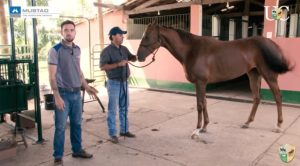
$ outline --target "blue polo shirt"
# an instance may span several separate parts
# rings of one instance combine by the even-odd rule
[[[81,87],[81,83],[80,74],[81,74],[80,67],[80,56],[81,52],[80,47],[74,44],[73,45],[72,47],[65,45],[63,41],[62,41],[49,50],[48,57],[48,64],[51,65],[56,65],[57,67],[56,79],[57,81],[57,86],[61,88],[77,88]]]

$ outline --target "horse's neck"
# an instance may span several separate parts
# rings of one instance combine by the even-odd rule
[[[172,30],[161,28],[160,32],[161,38],[161,46],[165,47],[179,62],[183,63],[185,60],[186,55],[188,51],[188,47],[184,47],[186,46],[186,43],[183,42],[178,33]]]

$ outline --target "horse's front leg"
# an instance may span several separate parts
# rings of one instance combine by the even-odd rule
[[[197,104],[198,120],[196,129],[193,131],[192,135],[192,139],[193,139],[197,136],[199,136],[199,133],[202,132],[206,132],[206,128],[208,123],[208,115],[207,113],[206,106],[205,91],[206,87],[206,83],[202,81],[198,81],[195,85],[196,85],[196,92],[197,100]],[[204,117],[204,125],[202,129],[201,130],[202,122],[202,113],[203,113]],[[204,112],[202,111],[206,111],[206,112]]]
[[[202,132],[206,132],[207,130],[207,126],[209,122],[209,118],[207,110],[207,106],[205,94],[204,95],[203,105],[203,109],[202,113],[203,111],[204,120],[204,124],[201,130],[199,131]]]
[[[197,135],[198,137],[201,131],[202,119],[202,108],[199,108],[199,104],[198,104],[197,105],[197,110],[198,116],[198,120],[196,129],[192,132],[192,134],[191,138],[194,139]],[[198,103],[198,100],[197,102]]]

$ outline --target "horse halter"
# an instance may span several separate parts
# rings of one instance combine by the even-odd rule
[[[141,46],[147,49],[150,53],[151,55],[152,53],[155,57],[155,55],[160,47],[161,45],[161,41],[159,29],[159,26],[157,26],[157,41],[154,42],[146,45],[141,43],[140,46]],[[159,47],[156,49],[152,51],[147,47],[154,45],[155,44],[158,43]]]
[[[157,38],[158,36],[158,40],[152,43],[145,45],[146,44],[141,44],[139,45],[147,49],[150,53],[151,54],[153,55],[152,60],[147,64],[143,66],[137,66],[129,62],[129,64],[130,64],[135,67],[139,68],[143,68],[148,66],[155,61],[155,56],[159,49],[161,45],[160,33],[159,32],[159,26],[157,29],[158,31],[157,36],[158,34]],[[158,43],[158,48],[153,50],[152,52],[148,47],[153,45],[155,44]]]

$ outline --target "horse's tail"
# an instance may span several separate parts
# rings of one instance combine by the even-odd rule
[[[259,38],[255,41],[255,42],[257,46],[260,50],[267,65],[271,70],[277,73],[282,74],[287,72],[293,70],[294,66],[295,65],[291,66],[289,61],[285,58],[283,53],[279,46],[274,42],[269,39]]]

